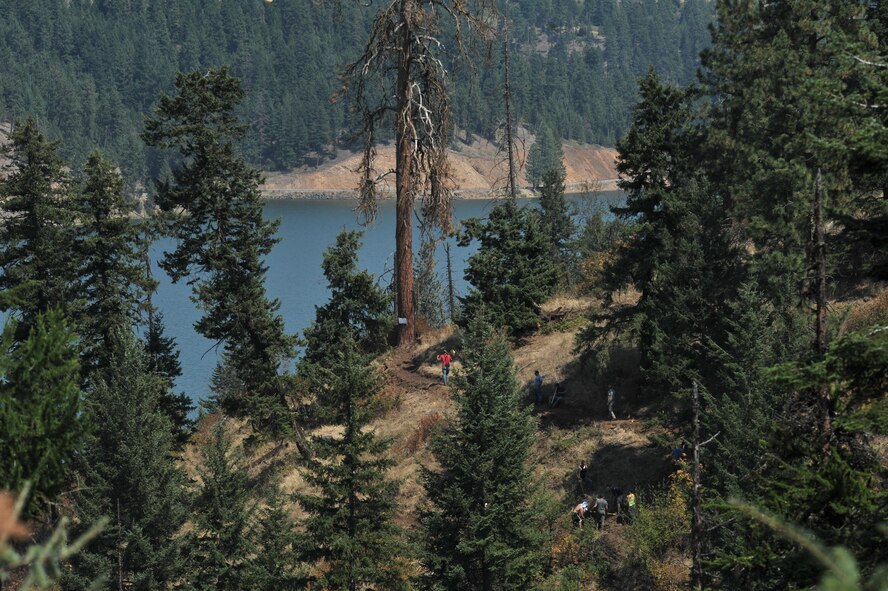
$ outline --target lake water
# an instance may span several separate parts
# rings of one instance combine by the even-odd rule
[[[278,235],[281,239],[267,259],[268,269],[266,286],[269,296],[279,300],[287,331],[300,334],[314,319],[315,307],[328,301],[328,291],[321,267],[322,254],[343,228],[349,230],[362,228],[351,200],[307,200],[269,200],[264,207],[266,218],[281,220]],[[184,392],[195,401],[208,397],[210,376],[219,359],[212,342],[195,333],[193,326],[200,314],[190,299],[191,289],[183,282],[172,284],[167,276],[155,266],[154,273],[160,284],[153,301],[164,315],[167,334],[174,337],[179,348],[183,374],[177,381],[177,390]],[[378,218],[372,226],[364,228],[363,244],[359,257],[359,265],[374,274],[384,286],[390,284],[394,249],[394,200],[387,200],[380,205]],[[454,202],[454,222],[471,217],[485,217],[493,204],[494,200],[460,200]],[[461,248],[451,239],[451,251],[455,286],[461,295],[467,290],[463,276],[467,257],[473,252],[474,246]],[[571,195],[570,200],[581,211],[607,206],[622,198],[619,192],[604,192],[590,195]],[[153,253],[155,260],[172,247],[172,241],[161,241],[154,246]],[[442,284],[446,281],[443,247],[439,249],[438,264]],[[418,241],[418,231],[414,230],[414,237]]]

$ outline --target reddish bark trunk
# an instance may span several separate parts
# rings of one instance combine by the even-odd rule
[[[400,5],[402,26],[401,51],[399,58],[397,86],[398,109],[396,127],[396,235],[395,268],[396,308],[399,321],[398,332],[398,346],[411,345],[415,340],[415,323],[413,289],[412,238],[413,198],[413,166],[414,134],[409,122],[411,118],[411,71],[412,61],[410,48],[411,42],[411,0],[403,0]]]

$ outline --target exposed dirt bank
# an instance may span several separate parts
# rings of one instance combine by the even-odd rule
[[[353,198],[359,179],[357,171],[361,157],[360,153],[345,152],[315,168],[306,168],[285,173],[268,173],[263,190],[264,198],[273,199],[304,198],[319,199]],[[505,159],[489,142],[477,140],[470,144],[460,144],[457,150],[451,150],[450,161],[458,198],[490,198],[503,188],[507,177]],[[567,192],[588,192],[594,190],[610,190],[616,188],[616,149],[584,144],[565,143],[563,147],[565,159]],[[394,168],[394,146],[381,146],[377,155],[377,170],[381,172]],[[523,169],[518,178],[519,185],[529,194]],[[393,178],[389,177],[384,182],[381,192],[391,191]]]

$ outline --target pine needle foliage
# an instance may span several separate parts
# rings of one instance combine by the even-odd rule
[[[199,485],[190,507],[190,512],[193,528],[185,537],[183,546],[186,557],[186,581],[181,587],[187,591],[235,591],[251,587],[250,559],[259,550],[250,536],[256,505],[249,490],[245,458],[234,448],[230,438],[225,431],[226,422],[220,419],[199,450],[201,463],[197,470]]]
[[[164,380],[165,390],[160,399],[160,409],[170,419],[177,442],[181,445],[186,442],[193,426],[193,422],[188,415],[194,408],[190,398],[185,392],[174,392],[175,381],[182,373],[178,350],[174,338],[166,335],[163,313],[149,310],[148,320],[144,337],[144,347],[147,354],[149,369],[154,372]]]
[[[7,160],[0,175],[0,207],[4,218],[0,233],[0,306],[5,311],[12,311],[19,320],[17,337],[23,340],[32,331],[38,315],[59,307],[69,316],[76,315],[79,300],[75,258],[73,256],[75,211],[71,194],[71,180],[64,161],[58,154],[58,143],[49,141],[40,130],[35,120],[30,118],[16,126],[9,136],[9,141],[0,150],[0,155]]]
[[[155,288],[156,283],[147,276],[143,263],[145,246],[141,237],[141,223],[131,216],[136,205],[123,196],[123,179],[112,164],[97,151],[90,154],[77,185],[77,206],[80,222],[77,228],[77,256],[85,303],[81,318],[80,326],[85,362],[88,370],[107,367],[112,341],[112,333],[118,330],[127,330],[140,321],[146,298]]]
[[[575,268],[575,255],[573,251],[573,239],[576,232],[576,225],[573,220],[571,209],[565,198],[565,174],[563,170],[553,169],[544,173],[541,180],[539,203],[542,216],[542,222],[543,228],[547,235],[552,259],[557,262],[563,279],[570,282],[574,274]]]
[[[385,476],[394,463],[385,455],[391,441],[377,435],[368,425],[375,415],[375,397],[381,383],[369,356],[360,352],[357,344],[344,329],[336,354],[325,357],[324,363],[315,365],[310,374],[318,396],[317,413],[322,421],[340,428],[336,434],[315,437],[312,443],[317,456],[302,469],[304,477],[318,492],[297,494],[298,501],[307,514],[304,540],[301,545],[306,562],[319,566],[315,582],[318,587],[356,591],[370,586],[391,590],[406,589],[406,550],[401,540],[403,533],[392,522],[396,509],[398,484]]]
[[[247,474],[247,464],[240,447],[235,446],[226,431],[226,421],[220,419],[200,449],[201,461],[198,473],[200,483],[191,504],[191,520],[194,526],[184,539],[186,566],[185,582],[179,587],[185,591],[240,591],[244,589],[274,589],[282,591],[304,588],[305,578],[297,552],[295,523],[283,507],[281,494],[276,481],[264,487],[264,496]]]
[[[757,467],[743,477],[744,466],[738,466],[739,484],[736,495],[787,522],[803,524],[828,546],[843,546],[856,556],[863,573],[870,573],[884,557],[884,539],[877,527],[888,509],[888,497],[882,485],[887,475],[872,446],[873,437],[885,435],[880,423],[861,419],[883,398],[888,381],[886,350],[888,331],[876,331],[866,334],[851,334],[835,341],[822,359],[785,363],[774,368],[768,375],[772,390],[782,393],[774,423],[779,424],[763,447],[751,440],[750,445],[761,448]],[[817,582],[822,567],[797,544],[774,535],[769,529],[756,522],[741,522],[716,536],[712,564],[726,589],[808,588]],[[834,416],[830,453],[824,456],[819,433],[819,409],[816,401],[823,388],[829,393]],[[727,504],[719,510],[724,518],[737,511]]]
[[[623,177],[619,184],[627,194],[625,205],[613,208],[613,213],[630,226],[602,270],[607,308],[604,313],[594,312],[590,326],[579,337],[580,349],[588,353],[604,348],[613,336],[628,333],[638,342],[645,388],[664,397],[687,390],[693,380],[715,388],[713,374],[719,371],[713,355],[724,340],[723,319],[729,316],[728,303],[734,301],[743,275],[738,248],[728,230],[726,203],[698,165],[701,138],[687,91],[664,83],[652,70],[638,83],[642,100],[634,112],[633,127],[620,143],[618,169]],[[631,286],[640,292],[638,303],[628,306],[614,304],[617,295]]]
[[[182,578],[184,571],[178,534],[187,517],[184,489],[185,477],[173,455],[174,439],[170,421],[159,408],[159,401],[164,389],[164,381],[149,369],[143,347],[130,332],[116,332],[109,367],[95,374],[86,399],[88,412],[93,424],[92,437],[77,464],[78,488],[72,496],[80,523],[91,524],[103,517],[109,518],[109,523],[89,546],[75,556],[63,582],[63,589],[70,591],[89,589],[92,581],[102,579],[106,581],[102,589],[123,588],[139,591],[171,589]]]
[[[316,308],[316,317],[314,322],[304,333],[306,345],[303,358],[307,363],[324,365],[329,360],[335,358],[341,340],[352,340],[362,353],[377,354],[384,350],[387,344],[386,338],[391,327],[391,301],[389,295],[377,285],[375,277],[365,270],[358,270],[357,265],[362,233],[354,231],[342,231],[337,235],[336,242],[324,252],[322,266],[330,294],[329,302]]]
[[[438,242],[433,236],[431,232],[423,232],[418,256],[415,266],[415,283],[416,313],[418,317],[423,319],[431,328],[439,328],[445,325],[444,298],[444,290],[439,276],[436,269],[436,261],[435,257]]]
[[[499,328],[504,328],[513,337],[518,337],[538,326],[540,319],[540,306],[555,292],[560,276],[559,268],[551,259],[551,250],[538,210],[524,206],[520,207],[511,199],[496,203],[485,220],[474,218],[464,221],[458,240],[459,246],[467,246],[474,241],[478,243],[478,250],[469,257],[464,277],[471,285],[469,292],[463,299],[463,316],[460,324],[465,327],[477,314],[483,314],[486,321]]]
[[[508,340],[477,318],[470,323],[462,356],[464,369],[453,377],[456,415],[432,440],[431,447],[439,468],[423,468],[423,480],[429,503],[420,512],[424,550],[422,559],[426,569],[423,579],[424,588],[440,590],[472,590],[487,591],[531,588],[541,575],[544,560],[540,552],[544,541],[535,525],[535,512],[530,500],[534,490],[533,476],[528,462],[534,435],[534,421],[521,403],[521,394],[515,374]]]
[[[30,515],[37,507],[39,502],[51,500],[69,484],[72,460],[83,447],[89,428],[89,418],[84,412],[83,394],[80,385],[79,351],[75,337],[59,311],[51,311],[35,318],[32,331],[24,341],[17,342],[14,336],[18,329],[14,320],[7,320],[0,345],[0,489],[21,490],[27,480],[31,482],[26,511]]]
[[[232,412],[247,414],[255,426],[279,434],[287,433],[291,423],[287,401],[277,373],[283,361],[289,359],[296,341],[285,333],[278,300],[267,299],[264,280],[267,268],[263,260],[277,241],[275,234],[278,224],[263,220],[259,186],[263,176],[237,153],[236,142],[244,136],[246,129],[233,112],[246,94],[241,83],[224,68],[177,75],[175,96],[162,95],[153,116],[147,119],[143,138],[149,146],[177,149],[182,160],[173,172],[173,181],[158,181],[156,201],[164,212],[176,212],[167,231],[179,242],[173,252],[166,253],[161,265],[175,282],[185,278],[194,286],[193,299],[204,314],[194,327],[200,334],[222,345],[245,387],[239,395],[223,400],[223,407]]]

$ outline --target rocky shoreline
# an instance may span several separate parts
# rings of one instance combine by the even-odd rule
[[[357,191],[352,189],[299,189],[293,188],[281,189],[277,188],[271,189],[262,188],[262,198],[266,200],[315,200],[319,201],[332,200],[353,200],[357,198]],[[576,183],[565,187],[565,194],[588,193],[602,191],[613,191],[618,190],[617,179],[609,179],[588,183]],[[461,200],[494,199],[501,194],[492,189],[459,189],[454,192],[454,198]],[[521,198],[534,198],[534,194],[530,188],[523,188],[518,191]],[[383,199],[388,199],[394,197],[394,192],[381,188],[378,195]]]

